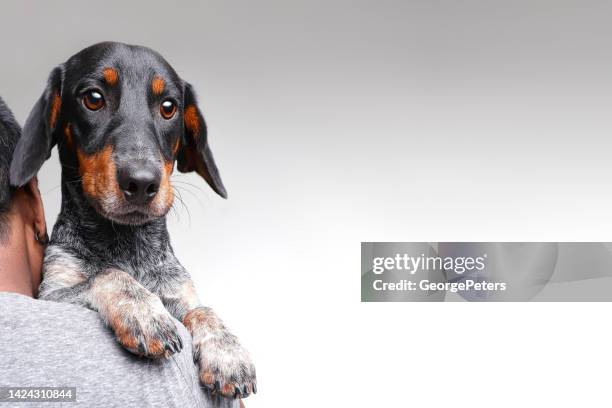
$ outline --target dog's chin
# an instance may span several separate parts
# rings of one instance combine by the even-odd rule
[[[131,211],[133,212],[121,213],[106,212],[103,216],[112,221],[119,224],[126,225],[137,226],[145,224],[155,219],[160,218],[159,216],[155,216],[144,212],[138,211]]]
[[[122,199],[111,195],[106,196],[101,199],[89,197],[86,193],[87,200],[98,214],[104,218],[114,223],[131,226],[139,226],[164,217],[171,208],[172,201],[166,202],[162,206],[154,201],[148,204],[138,205],[129,203]]]
[[[157,214],[146,208],[137,208],[130,207],[126,208],[109,210],[105,210],[100,208],[97,209],[100,214],[107,219],[115,223],[124,225],[135,226],[143,225],[152,221],[163,217],[167,211]]]

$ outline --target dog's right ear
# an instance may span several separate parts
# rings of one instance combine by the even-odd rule
[[[56,142],[55,133],[60,113],[62,97],[62,88],[64,72],[63,66],[60,65],[51,71],[46,88],[28,116],[20,138],[15,148],[10,169],[10,184],[19,188],[24,185],[37,174],[45,160],[49,158],[52,148]]]

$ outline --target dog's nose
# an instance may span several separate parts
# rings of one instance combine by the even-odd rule
[[[136,204],[144,204],[152,200],[158,192],[160,183],[160,175],[156,171],[143,167],[142,167],[131,170],[121,171],[118,178],[119,185],[127,201]]]

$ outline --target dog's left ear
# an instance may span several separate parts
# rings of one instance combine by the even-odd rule
[[[43,164],[50,156],[52,148],[56,142],[54,134],[59,120],[62,99],[63,67],[60,65],[51,72],[45,90],[33,108],[25,123],[22,134],[15,148],[10,169],[10,185],[20,187],[28,183],[36,174]]]
[[[222,181],[210,148],[207,137],[207,128],[203,117],[197,105],[196,97],[191,85],[186,83],[184,94],[184,134],[181,140],[181,147],[178,153],[177,164],[178,170],[185,173],[194,171],[204,178],[213,190],[223,198],[227,198],[227,193]]]

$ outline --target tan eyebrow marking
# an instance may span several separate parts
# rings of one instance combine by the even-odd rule
[[[109,85],[114,86],[118,81],[118,73],[116,69],[107,67],[103,71],[103,76],[105,80]]]
[[[165,81],[161,77],[157,76],[152,80],[151,87],[152,91],[154,95],[161,95],[164,90],[165,86]]]

